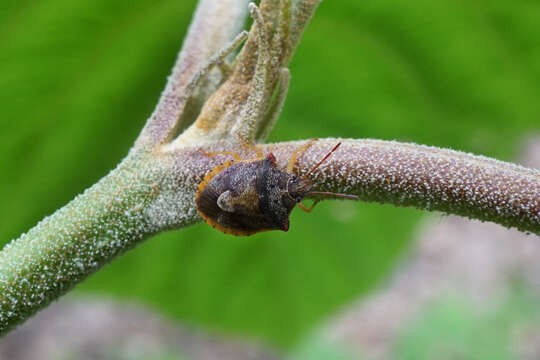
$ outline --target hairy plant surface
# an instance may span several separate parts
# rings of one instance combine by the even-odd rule
[[[195,191],[203,176],[227,157],[208,158],[199,151],[237,151],[247,158],[253,155],[241,145],[241,139],[261,143],[267,138],[279,115],[288,89],[290,78],[288,63],[303,31],[319,1],[264,1],[258,6],[242,1],[202,0],[171,76],[157,106],[128,155],[115,170],[64,207],[6,246],[0,254],[0,329],[3,333],[25,319],[117,256],[149,237],[165,230],[182,228],[200,221],[194,202]],[[442,211],[494,222],[535,233],[540,232],[540,176],[538,171],[483,157],[438,148],[378,140],[322,139],[298,159],[297,174],[305,173],[340,140],[344,145],[312,176],[316,190],[344,192],[360,196],[363,200]],[[272,151],[282,165],[304,141],[261,145],[263,151]],[[248,8],[254,21],[249,34],[240,31]]]

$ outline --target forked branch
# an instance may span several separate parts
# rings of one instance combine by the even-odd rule
[[[241,138],[251,142],[263,142],[274,124],[283,105],[290,78],[287,65],[304,29],[318,4],[318,0],[263,0],[259,6],[248,5],[254,22],[246,40],[241,30],[248,4],[243,0],[202,0],[171,76],[155,110],[126,159],[112,172],[64,207],[6,246],[0,253],[0,333],[4,333],[64,293],[117,256],[158,232],[187,226],[200,221],[195,204],[195,191],[204,176],[227,156],[206,157],[200,150],[208,152],[231,151],[242,153],[247,151],[241,144]],[[342,140],[343,144],[330,159],[310,175],[317,191],[332,191],[357,195],[363,200],[446,212],[498,223],[536,234],[540,234],[540,171],[455,151],[402,143],[368,140]],[[305,175],[336,143],[338,139],[325,139],[316,142],[297,159],[295,172]],[[262,151],[273,152],[283,168],[302,142],[261,145]],[[245,39],[245,44],[234,59],[234,51]]]

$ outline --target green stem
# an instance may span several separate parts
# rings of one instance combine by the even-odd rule
[[[2,334],[72,288],[76,284],[106,264],[117,255],[133,247],[143,239],[158,231],[144,211],[158,195],[158,189],[152,171],[146,171],[150,156],[143,153],[132,153],[114,170],[99,182],[52,215],[46,218],[28,232],[10,243],[0,253],[0,334]]]

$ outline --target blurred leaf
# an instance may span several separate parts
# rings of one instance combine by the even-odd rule
[[[466,299],[448,298],[439,300],[420,313],[399,338],[396,345],[393,358],[401,360],[446,359],[483,359],[506,360],[521,358],[518,354],[520,342],[527,341],[526,345],[534,347],[534,339],[527,338],[527,330],[538,331],[539,310],[537,305],[538,298],[530,295],[522,288],[513,293],[510,299],[501,305],[492,309],[488,308],[482,308]]]
[[[358,359],[358,356],[353,356],[347,349],[343,348],[339,345],[332,344],[325,340],[323,336],[315,335],[317,336],[309,336],[306,340],[302,341],[289,358],[291,360],[349,360]]]
[[[365,1],[323,1],[292,63],[292,88],[281,120],[271,138],[275,140],[336,136],[396,139],[449,147],[510,159],[517,140],[530,130],[538,129],[540,84],[540,4],[532,1],[494,2]],[[195,6],[195,1],[124,1],[5,0],[0,3],[0,153],[1,243],[16,237],[99,179],[125,155],[155,104],[179,48]],[[289,233],[269,232],[245,239],[222,235],[204,225],[158,236],[118,260],[79,287],[83,290],[139,299],[183,321],[214,328],[260,336],[279,345],[291,345],[309,329],[362,293],[384,276],[409,239],[421,212],[379,205],[326,202],[312,214],[294,213]]]

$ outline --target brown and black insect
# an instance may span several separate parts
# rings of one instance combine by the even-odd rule
[[[293,208],[297,205],[306,212],[310,212],[319,200],[315,201],[309,209],[300,202],[307,194],[323,197],[333,197],[358,200],[358,196],[325,192],[312,191],[312,181],[307,177],[324,162],[342,143],[339,143],[316,165],[306,174],[301,177],[294,174],[293,170],[298,155],[308,149],[316,139],[314,139],[294,152],[285,169],[280,169],[277,165],[275,156],[270,152],[266,157],[262,154],[261,150],[253,145],[244,144],[253,148],[257,154],[257,159],[243,159],[235,152],[222,152],[208,153],[201,151],[205,156],[226,155],[232,156],[235,160],[227,161],[210,171],[199,185],[196,197],[196,203],[199,214],[208,224],[225,233],[241,236],[251,235],[258,232],[272,230],[278,230],[289,231],[289,217]]]

